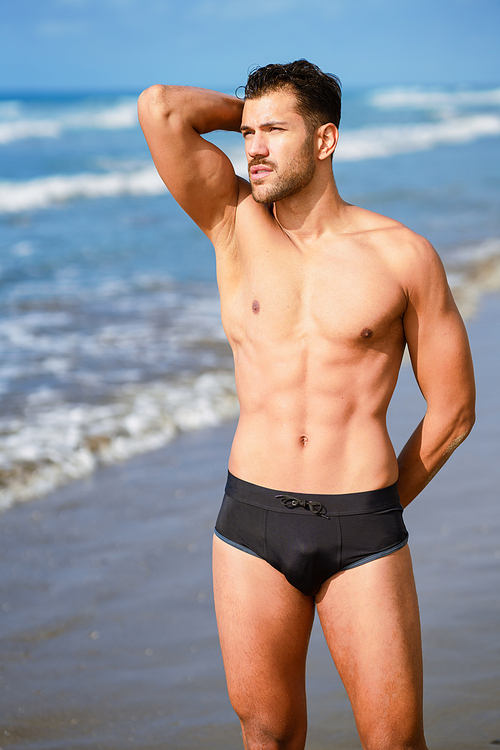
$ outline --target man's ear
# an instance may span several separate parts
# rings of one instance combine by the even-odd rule
[[[316,132],[318,149],[318,158],[322,160],[332,156],[336,148],[338,140],[339,134],[337,127],[332,123],[328,123],[319,127]]]

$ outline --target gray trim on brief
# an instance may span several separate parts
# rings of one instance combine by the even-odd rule
[[[238,549],[251,555],[260,558],[258,559],[263,559],[249,548],[245,546],[235,542],[222,535],[214,528],[214,534],[220,539],[224,542]]]
[[[386,549],[367,556],[353,563],[352,563],[337,572],[340,572],[354,568],[375,560],[389,555],[403,548],[408,542],[408,536],[403,541]],[[222,535],[214,528],[214,534],[225,543],[253,556],[263,559],[249,548],[233,541]]]
[[[377,559],[382,558],[391,554],[403,548],[408,542],[408,535],[403,541],[399,543],[384,550],[374,553],[346,566],[338,571],[340,572],[354,568]]]

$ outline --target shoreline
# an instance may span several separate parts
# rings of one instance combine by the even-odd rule
[[[165,447],[101,469],[38,500],[16,505],[0,516],[1,653],[0,693],[4,709],[0,721],[0,748],[29,746],[33,750],[123,749],[232,750],[241,746],[239,726],[227,697],[213,609],[210,562],[212,529],[222,496],[234,423],[180,435]],[[420,601],[424,658],[426,734],[430,750],[483,750],[500,741],[498,633],[500,610],[498,596],[500,549],[498,512],[500,425],[500,356],[494,341],[500,322],[500,294],[483,297],[478,316],[468,322],[478,385],[478,418],[472,434],[405,514]],[[316,621],[308,659],[309,732],[306,750],[355,750],[359,745],[350,707]],[[423,403],[409,366],[402,371],[387,421],[397,450],[422,416]]]

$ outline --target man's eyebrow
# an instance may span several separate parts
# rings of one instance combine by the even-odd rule
[[[287,121],[282,121],[272,120],[274,121],[270,121],[264,122],[259,124],[259,127],[262,128],[274,126],[279,125],[288,125]],[[239,131],[252,130],[250,126],[242,124]]]

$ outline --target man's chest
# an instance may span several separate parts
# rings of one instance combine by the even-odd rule
[[[231,289],[221,288],[222,313],[224,326],[228,337],[237,339],[246,338],[279,342],[284,339],[302,341],[310,338],[365,345],[394,335],[395,328],[401,331],[401,320],[406,304],[406,298],[400,284],[381,259],[365,252],[355,253],[318,253],[305,259],[301,253],[274,252],[259,252],[242,264],[237,284]]]

